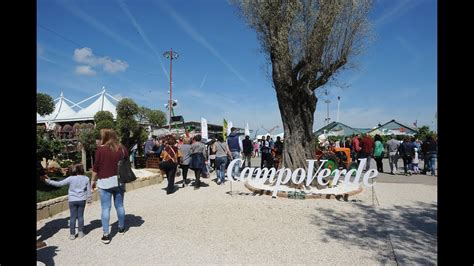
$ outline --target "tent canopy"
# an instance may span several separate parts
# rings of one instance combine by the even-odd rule
[[[99,111],[108,111],[112,113],[115,120],[116,118],[116,104],[112,103],[109,99],[110,98],[116,102],[119,101],[104,90],[103,91],[82,101],[75,103],[71,101],[64,97],[63,93],[61,93],[60,97],[55,100],[55,108],[52,114],[45,116],[41,116],[37,113],[37,123],[43,123],[50,124],[58,122],[67,122],[82,121],[93,120],[95,114]],[[81,108],[80,104],[85,102],[97,96],[99,97],[93,102],[85,108]],[[80,109],[76,111],[72,108]],[[73,103],[70,105],[66,102]],[[109,98],[105,97],[108,96]]]

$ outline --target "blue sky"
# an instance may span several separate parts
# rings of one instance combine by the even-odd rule
[[[268,129],[278,125],[274,133],[282,132],[282,125],[275,94],[266,64],[255,34],[237,14],[234,7],[224,0],[170,1],[132,0],[87,0],[81,1],[43,0],[37,2],[37,90],[57,98],[62,91],[68,99],[78,102],[101,91],[103,85],[111,95],[132,98],[140,105],[165,111],[169,88],[169,61],[161,54],[171,48],[181,56],[173,62],[173,98],[180,102],[174,113],[184,116],[185,121],[199,121],[202,116],[214,124],[221,124],[224,118],[243,128],[248,121],[250,128],[263,133],[262,126]],[[338,83],[344,84],[343,89],[332,85],[326,86],[329,92],[331,121],[335,121],[337,114],[337,96],[341,96],[339,121],[354,127],[373,127],[392,119],[405,123],[432,126],[437,106],[437,2],[433,0],[376,0],[370,18],[373,28],[374,37],[363,55],[356,57],[357,68],[338,74]],[[316,109],[313,129],[317,129],[324,125],[327,109],[322,97]]]

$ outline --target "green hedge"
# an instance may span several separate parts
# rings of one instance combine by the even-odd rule
[[[36,192],[37,203],[40,202],[59,197],[67,195],[69,186],[56,187],[47,184],[42,181],[39,180],[37,184],[37,194]],[[63,177],[50,177],[52,180],[59,181],[65,178]]]
[[[36,194],[36,203],[63,196],[68,195],[68,190],[69,186],[68,185],[60,187],[57,187],[49,185],[41,181],[38,181]],[[53,177],[49,177],[58,182],[66,177]],[[90,178],[91,178],[92,172],[87,172],[84,174]]]
[[[40,202],[55,198],[63,196],[68,195],[68,186],[64,186],[59,188],[53,187],[55,189],[50,191],[45,191],[37,190],[36,193],[37,191],[36,199],[37,203]]]

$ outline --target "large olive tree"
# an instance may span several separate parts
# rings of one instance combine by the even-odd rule
[[[285,135],[285,144],[283,154],[283,163],[285,167],[294,168],[305,167],[307,158],[312,158],[314,150],[312,146],[314,114],[318,98],[314,92],[327,83],[337,72],[345,67],[355,54],[361,51],[366,39],[368,26],[367,16],[371,6],[371,0],[302,0],[298,1],[284,0],[262,0],[256,1],[234,0],[240,14],[255,31],[265,54],[271,63],[273,84],[277,97]]]

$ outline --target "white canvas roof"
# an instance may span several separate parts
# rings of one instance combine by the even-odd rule
[[[45,123],[49,121],[64,121],[62,120],[68,121],[76,116],[76,112],[67,104],[66,100],[68,100],[63,96],[62,92],[59,98],[55,100],[56,102],[54,111],[49,115],[43,117],[38,114],[37,115],[37,123]]]
[[[90,120],[93,119],[95,114],[99,111],[107,111],[111,112],[115,120],[116,116],[116,106],[109,100],[104,96],[106,96],[105,91],[103,91],[98,99],[97,99],[87,107],[77,112],[76,119],[86,120]]]
[[[56,122],[71,122],[78,121],[93,120],[95,114],[99,111],[107,111],[111,112],[114,118],[116,118],[116,105],[111,102],[106,96],[110,97],[110,98],[116,102],[119,101],[113,97],[104,90],[103,91],[82,101],[78,103],[74,103],[63,96],[63,93],[61,93],[60,97],[56,100],[55,109],[52,114],[43,117],[37,114],[37,123],[46,123],[48,124]],[[79,104],[87,101],[98,96],[100,96],[86,108],[82,108]],[[81,108],[77,113],[72,107]],[[72,106],[68,105],[66,101],[72,103]]]

